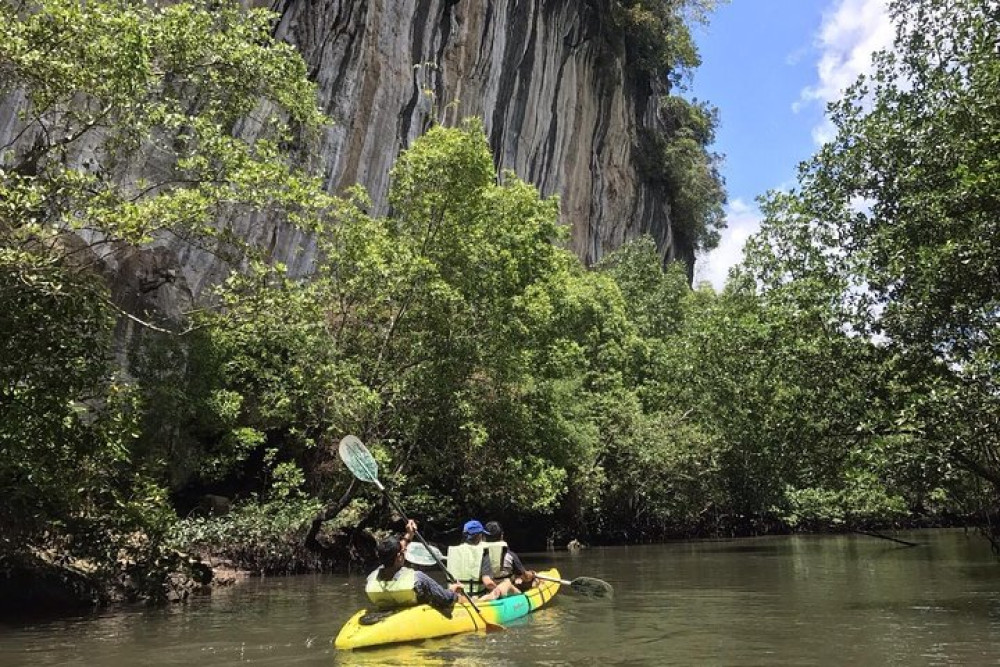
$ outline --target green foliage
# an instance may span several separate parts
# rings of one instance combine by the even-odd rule
[[[341,335],[356,357],[367,385],[385,397],[371,431],[391,433],[400,440],[389,449],[396,461],[419,452],[427,471],[413,480],[435,488],[446,479],[460,505],[486,501],[477,471],[485,461],[494,462],[496,489],[509,489],[505,501],[529,511],[548,511],[559,494],[563,475],[546,454],[526,411],[529,406],[547,407],[536,398],[531,364],[543,355],[534,346],[532,327],[536,301],[546,302],[576,259],[552,244],[561,235],[554,202],[540,199],[536,190],[509,174],[498,185],[481,124],[470,122],[457,129],[434,128],[403,155],[393,171],[390,198],[394,205],[393,217],[368,223],[386,231],[364,233],[369,239],[392,239],[371,247],[376,255],[363,263],[385,268],[372,282],[363,281],[365,266],[353,267],[355,247],[345,244],[336,229],[326,245],[335,319],[345,323]],[[341,304],[364,304],[364,320]],[[340,261],[346,251],[350,265]]]
[[[641,70],[655,77],[664,76],[676,84],[682,80],[684,73],[698,66],[701,62],[688,25],[690,21],[703,22],[717,3],[713,0],[611,0],[611,12],[616,28],[622,33],[630,62]]]
[[[0,512],[0,525],[13,541],[12,548],[49,529],[89,543],[89,555],[112,553],[113,541],[132,531],[162,527],[162,494],[134,471],[129,451],[137,431],[136,394],[109,365],[112,318],[101,306],[101,295],[75,275],[55,267],[42,267],[30,272],[23,265],[2,273],[0,288],[5,311],[0,320],[0,443],[5,454],[0,460],[0,484],[6,500]]]
[[[632,404],[608,398],[603,406],[602,432],[606,445],[597,461],[602,480],[600,496],[592,510],[591,529],[612,539],[635,541],[660,538],[673,533],[681,533],[700,523],[702,513],[718,496],[715,489],[718,470],[713,461],[714,448],[710,437],[697,425],[666,407],[660,412],[643,412],[634,400]]]
[[[860,79],[830,111],[839,135],[800,171],[800,190],[789,194],[771,194],[764,203],[766,217],[761,236],[748,252],[749,273],[768,299],[810,306],[816,293],[831,305],[831,318],[846,330],[877,337],[879,391],[872,395],[871,411],[858,428],[906,437],[911,478],[913,500],[929,497],[939,486],[962,489],[961,468],[1000,488],[995,425],[1000,414],[996,381],[998,364],[998,258],[991,241],[996,237],[998,183],[996,173],[1000,120],[996,103],[1000,79],[995,46],[1000,38],[1000,24],[993,9],[974,1],[923,0],[891,4],[898,31],[894,49],[877,55],[874,74]],[[875,467],[887,453],[871,438],[867,450],[875,455]]]
[[[589,271],[564,248],[557,203],[510,173],[496,175],[481,121],[433,128],[401,155],[391,174],[389,215],[372,216],[363,191],[332,198],[292,166],[286,148],[320,122],[301,61],[269,36],[270,15],[225,5],[84,5],[48,0],[20,12],[4,4],[0,61],[6,80],[25,92],[24,141],[8,148],[0,163],[0,423],[3,550],[51,546],[98,561],[107,573],[153,571],[155,583],[184,552],[221,555],[255,572],[292,572],[321,566],[302,544],[306,530],[325,502],[352,480],[335,454],[344,433],[357,433],[370,446],[384,479],[413,514],[429,525],[453,525],[470,515],[513,518],[524,528],[551,527],[600,539],[645,540],[678,534],[863,526],[952,511],[982,497],[967,471],[995,483],[996,258],[988,249],[994,235],[995,59],[987,58],[997,27],[971,5],[955,16],[950,4],[922,0],[909,15],[898,4],[899,54],[882,56],[872,88],[860,83],[834,111],[842,135],[803,170],[801,190],[764,199],[765,224],[724,293],[689,288],[685,266],[666,266],[650,238],[627,244]],[[142,249],[166,232],[243,259],[185,338],[151,336],[129,352],[129,380],[114,371],[111,335],[119,309],[103,281],[107,246]],[[711,144],[716,120],[710,107],[672,97],[661,100],[662,134],[645,141],[644,175],[668,189],[676,232],[702,250],[715,245],[724,199]],[[654,70],[695,63],[682,14],[710,3],[615,2],[615,17],[636,29],[635,57]],[[306,280],[229,237],[226,220],[250,212],[306,227],[314,234],[319,264]],[[218,484],[243,493],[228,516],[174,520],[165,491]],[[338,527],[376,524],[388,507],[368,484],[333,522]],[[155,154],[146,184],[125,177]]]
[[[656,251],[649,240],[625,246],[606,260],[600,267],[615,277],[644,339],[631,344],[635,373],[630,376],[634,406],[618,396],[601,412],[620,416],[602,423],[602,433],[614,435],[601,469],[614,498],[599,515],[609,519],[626,506],[631,512],[610,523],[640,531],[644,523],[636,519],[639,510],[645,512],[645,531],[652,535],[685,526],[702,530],[744,530],[799,515],[784,510],[800,490],[822,488],[843,489],[845,473],[864,465],[854,454],[861,443],[871,443],[871,434],[859,426],[872,416],[871,397],[878,394],[876,352],[866,340],[846,334],[839,326],[840,303],[821,281],[793,281],[780,284],[762,296],[740,275],[721,296],[709,290],[691,291],[679,266],[661,272]],[[892,520],[895,511],[864,510],[865,496],[856,493],[839,496],[841,511],[858,518]],[[766,269],[780,271],[777,256],[747,255]],[[892,466],[887,466],[877,478],[883,485],[891,484]],[[912,479],[895,485],[898,494],[913,488]],[[911,507],[918,507],[924,490],[911,495]],[[789,251],[788,258],[801,258],[800,252]],[[822,516],[808,525],[819,527]]]
[[[323,508],[322,502],[303,491],[305,475],[299,466],[290,461],[278,462],[278,449],[270,448],[265,454],[263,463],[269,477],[264,498],[253,497],[236,505],[231,511],[221,516],[193,516],[174,523],[168,531],[166,542],[171,548],[182,553],[195,554],[205,559],[217,557],[227,560],[235,567],[257,574],[288,574],[322,569],[323,565],[318,556],[306,548],[305,537],[311,523]],[[357,516],[348,512],[347,517]]]
[[[453,499],[464,505],[482,493],[472,471],[484,460],[511,461],[498,467],[499,489],[509,489],[503,499],[531,511],[550,512],[564,489],[565,462],[546,454],[529,411],[532,406],[550,410],[538,396],[532,365],[549,356],[534,346],[535,302],[549,302],[577,260],[552,243],[565,233],[557,224],[556,202],[540,199],[536,190],[509,174],[498,185],[482,126],[472,121],[456,129],[434,128],[402,155],[392,173],[392,216],[374,219],[363,212],[364,195],[331,203],[328,223],[316,236],[323,262],[308,282],[291,281],[271,267],[233,278],[224,289],[225,316],[213,317],[210,334],[213,357],[220,360],[218,395],[241,398],[228,429],[251,428],[279,447],[279,458],[310,462],[314,483],[327,488],[344,474],[339,464],[326,474],[332,447],[344,432],[367,433],[391,481],[401,482],[406,474],[415,491],[452,479]],[[423,473],[404,473],[399,465],[418,455]],[[513,443],[534,443],[518,452],[504,452]],[[226,446],[236,462],[248,453]],[[506,411],[515,409],[517,417],[505,424]]]
[[[317,556],[306,549],[304,543],[310,522],[322,508],[322,504],[314,499],[285,497],[278,493],[274,500],[259,503],[251,501],[237,506],[229,513],[220,517],[198,517],[183,519],[172,526],[168,538],[171,547],[181,552],[226,559],[236,567],[257,574],[291,574],[321,569],[322,565]]]
[[[66,0],[44,0],[19,7],[7,2],[0,6],[0,55],[7,91],[21,90],[26,98],[21,139],[2,156],[0,227],[7,252],[21,251],[9,261],[20,262],[24,252],[45,252],[60,259],[75,251],[77,264],[86,264],[89,256],[78,249],[54,248],[52,242],[71,230],[88,234],[97,253],[113,242],[145,243],[163,229],[184,237],[219,237],[215,222],[225,212],[265,209],[300,222],[310,206],[311,183],[283,161],[278,145],[290,137],[290,123],[315,128],[320,122],[312,85],[305,80],[305,66],[289,46],[276,43],[269,35],[271,14],[257,11],[246,13],[234,5],[175,4],[161,9],[138,3],[79,3]],[[265,100],[286,112],[288,121],[262,116],[250,142],[231,136],[234,125],[250,115]],[[127,164],[145,161],[152,165],[138,182],[123,179]],[[24,242],[37,241],[28,251]]]
[[[816,488],[789,489],[786,496],[789,509],[782,517],[789,526],[796,528],[863,527],[873,520],[877,524],[907,517],[910,509],[899,496],[886,496],[885,490],[879,480],[862,475],[848,488],[836,491]]]
[[[644,132],[638,150],[638,170],[646,178],[666,189],[671,205],[670,218],[672,229],[696,250],[710,250],[718,245],[719,231],[725,225],[723,208],[726,198],[723,179],[719,171],[722,156],[708,151],[708,146],[713,142],[718,118],[717,111],[704,103],[692,102],[676,96],[664,96],[660,103],[660,124],[657,129]]]
[[[678,263],[672,263],[664,271],[659,253],[653,240],[647,236],[626,244],[602,259],[597,268],[612,277],[621,291],[628,317],[637,326],[639,334],[651,341],[664,341],[681,330],[684,324],[684,303],[690,292],[684,267]]]
[[[162,558],[160,539],[174,517],[164,492],[166,460],[171,456],[170,426],[151,417],[149,398],[173,397],[166,414],[199,414],[166,381],[185,372],[186,352],[175,345],[157,352],[170,363],[161,371],[159,392],[120,373],[111,331],[121,312],[137,320],[147,314],[128,311],[105,284],[115,267],[166,235],[235,256],[250,249],[232,237],[220,220],[255,211],[296,224],[311,225],[324,202],[314,181],[292,167],[283,145],[322,123],[304,64],[289,45],[277,43],[271,35],[272,13],[244,10],[231,3],[183,2],[160,7],[138,2],[40,0],[22,3],[0,2],[0,93],[21,104],[14,141],[0,149],[0,299],[2,303],[0,355],[0,492],[8,501],[0,512],[0,554],[52,547],[91,562],[99,576],[135,576],[136,562],[153,569]],[[238,398],[219,395],[221,418],[230,418]],[[243,448],[254,445],[260,437],[243,429],[233,439]],[[247,140],[233,136],[238,125]]]

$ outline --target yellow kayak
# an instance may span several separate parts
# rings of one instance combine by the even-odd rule
[[[556,582],[539,580],[539,585],[522,594],[510,596],[496,600],[475,603],[482,615],[478,614],[467,601],[456,603],[449,618],[429,605],[424,604],[391,612],[371,612],[364,609],[355,614],[342,628],[334,641],[335,647],[339,649],[351,649],[420,640],[456,634],[485,630],[484,617],[487,622],[500,625],[524,616],[546,604],[558,591],[560,584]],[[560,578],[558,570],[554,568],[538,573],[556,579]]]

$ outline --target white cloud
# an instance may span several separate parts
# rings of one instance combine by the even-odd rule
[[[759,230],[762,216],[756,206],[749,205],[740,199],[736,199],[727,206],[726,213],[727,228],[725,229],[718,247],[705,256],[699,257],[696,263],[695,284],[705,281],[711,282],[716,291],[722,291],[730,269],[742,260],[743,248],[748,238]]]
[[[824,121],[814,127],[811,132],[811,136],[814,142],[817,146],[821,146],[832,141],[836,138],[837,132],[836,127],[830,119],[824,119]]]
[[[836,0],[825,13],[815,43],[819,53],[817,64],[817,82],[801,90],[800,99],[792,104],[793,111],[798,112],[807,104],[816,103],[825,104],[840,98],[844,90],[857,79],[858,75],[871,72],[871,54],[892,45],[895,30],[888,13],[888,0]],[[818,145],[831,139],[832,127],[828,120],[813,130],[813,137]]]
[[[786,57],[789,65],[811,56],[816,56],[816,81],[801,91],[798,99],[792,105],[793,112],[798,113],[813,105],[823,105],[841,98],[843,91],[861,74],[871,72],[871,56],[874,52],[892,46],[895,30],[888,13],[889,0],[828,0],[828,9],[824,12],[822,22],[815,36],[813,48],[807,52],[795,52]],[[759,230],[762,215],[756,207],[736,198],[726,209],[727,227],[723,232],[719,247],[697,260],[694,283],[709,281],[717,291],[723,289],[730,268],[742,261],[743,248],[748,238]],[[835,129],[828,118],[812,129],[812,137],[817,146],[834,139]],[[785,183],[775,189],[790,190],[797,183]]]
[[[805,48],[799,48],[787,55],[785,59],[785,64],[789,66],[794,66],[799,64],[802,60],[808,56],[808,50]]]

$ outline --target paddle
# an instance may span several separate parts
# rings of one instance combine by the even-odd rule
[[[535,573],[536,578],[547,581],[557,582],[570,587],[576,593],[589,597],[609,598],[613,597],[613,589],[611,585],[600,579],[589,577],[578,577],[572,580],[567,580],[550,577]]]
[[[387,490],[378,478],[378,465],[371,453],[356,436],[348,435],[343,438],[339,445],[339,453],[340,457],[348,468],[359,480],[372,483],[376,486],[396,511],[402,516],[404,521],[408,523],[409,519],[406,514]],[[470,596],[463,589],[461,593],[465,597],[482,621],[487,632],[494,632],[506,630],[502,626],[488,622]],[[437,556],[419,532],[414,534],[424,546],[444,573],[448,581],[454,583],[456,580]]]
[[[429,567],[434,565],[439,561],[443,561],[447,559],[441,551],[432,545],[426,545],[419,542],[413,542],[408,544],[406,551],[406,559],[416,565]]]

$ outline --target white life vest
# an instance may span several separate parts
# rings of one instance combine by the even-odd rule
[[[495,579],[497,574],[501,571],[503,564],[504,556],[508,548],[507,542],[501,540],[492,542],[483,542],[489,554],[491,568]]]
[[[506,542],[501,541],[493,542],[482,541],[478,544],[471,544],[465,543],[448,548],[448,569],[457,581],[461,582],[466,591],[471,594],[476,594],[484,588],[480,576],[483,553],[488,553],[491,567],[495,573],[499,572],[507,546]]]
[[[382,580],[377,577],[383,569],[382,565],[368,576],[366,587],[366,593],[373,604],[380,609],[389,609],[417,605],[417,598],[415,588],[415,572],[412,568],[403,567],[395,578],[388,580]]]

